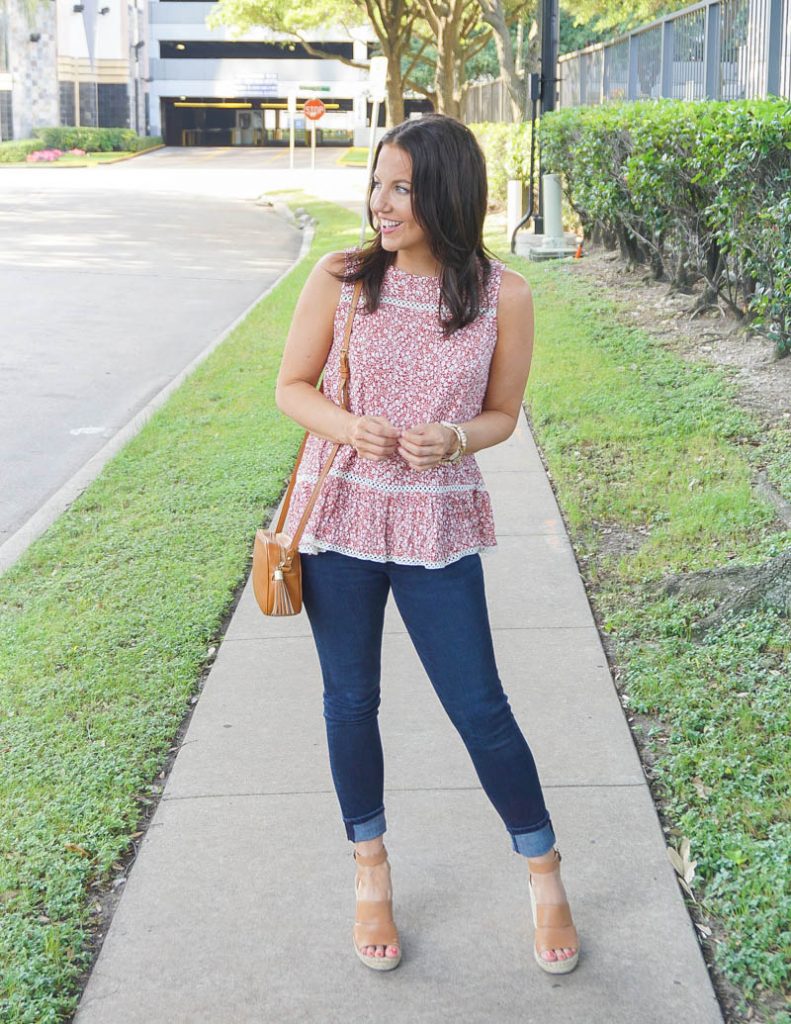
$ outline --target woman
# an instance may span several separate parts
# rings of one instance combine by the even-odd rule
[[[514,719],[495,666],[479,553],[496,545],[490,500],[473,453],[507,440],[516,426],[531,361],[533,329],[532,295],[524,278],[488,257],[481,239],[488,195],[484,158],[471,131],[450,117],[432,115],[391,128],[377,148],[369,196],[369,221],[377,234],[363,249],[325,255],[314,267],[298,300],[275,389],[278,408],[310,431],[283,532],[293,535],[333,442],[342,443],[300,540],[304,603],[319,656],[324,686],[324,712],[332,777],[357,865],[354,947],[364,965],[386,971],[401,962],[400,940],[393,920],[389,864],[384,846],[383,757],[377,721],[383,617],[389,589],[439,698],[462,737],[484,789],[507,827],[514,850],[526,857],[536,933],[535,959],[549,973],[567,973],[577,965],[578,941],[559,872],[560,858],[532,754]],[[337,401],[340,350],[357,280],[363,283],[349,341],[349,412]]]

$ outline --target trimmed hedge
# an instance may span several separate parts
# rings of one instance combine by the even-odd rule
[[[39,140],[35,139],[30,139],[26,140],[12,140],[0,142],[0,163],[14,163],[25,162],[28,154],[42,148]]]
[[[136,152],[162,145],[161,137],[139,136],[131,129],[70,127],[35,128],[33,138],[22,140],[11,140],[0,142],[0,163],[24,163],[30,153],[46,148],[59,149],[65,152],[74,148],[82,149],[86,152],[106,152],[117,151]]]
[[[159,137],[140,137],[133,129],[61,126],[34,128],[33,135],[39,141],[34,148],[56,148],[65,151],[76,148],[89,152],[138,151],[162,144]]]
[[[156,136],[138,136],[135,141],[134,145],[130,146],[131,151],[138,152],[157,147],[164,145],[162,137]]]
[[[485,155],[487,165],[490,201],[505,203],[507,199],[507,182],[511,179],[521,180],[526,183],[529,179],[530,161],[530,122],[524,122],[519,124],[493,123],[476,123],[468,126],[474,133]],[[536,173],[538,170],[538,152],[536,152]]]
[[[791,103],[774,98],[761,101],[696,102],[657,100],[567,109],[546,114],[541,127],[543,170],[561,173],[565,192],[587,235],[619,248],[627,262],[649,264],[655,276],[682,288],[701,278],[707,283],[701,306],[722,298],[734,311],[765,327],[781,354],[791,351]]]

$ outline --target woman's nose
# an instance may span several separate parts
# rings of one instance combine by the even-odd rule
[[[379,213],[385,211],[389,205],[380,192],[371,197],[371,208],[374,213]]]

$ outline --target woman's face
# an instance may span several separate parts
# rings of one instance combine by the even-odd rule
[[[382,247],[389,252],[405,251],[423,256],[430,251],[426,234],[415,218],[412,209],[412,167],[410,155],[398,146],[385,144],[381,149],[373,175],[373,185],[370,201],[370,206],[375,224],[381,232]]]

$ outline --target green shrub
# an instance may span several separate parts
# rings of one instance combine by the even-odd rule
[[[0,143],[0,163],[11,163],[24,162],[28,154],[41,148],[41,144],[39,140],[34,139],[32,140],[11,140]]]
[[[77,147],[88,152],[133,151],[138,148],[139,137],[134,130],[125,128],[105,128],[62,126],[54,126],[34,129],[33,135],[40,140],[40,148],[56,148],[66,151]]]
[[[507,198],[507,181],[513,179],[527,182],[529,178],[530,150],[530,122],[517,124],[493,123],[477,123],[469,126],[475,135],[486,157],[490,200],[496,203],[505,203]]]
[[[543,170],[562,174],[565,194],[580,218],[586,234],[619,248],[629,263],[650,263],[655,276],[682,286],[702,277],[707,284],[701,303],[721,299],[737,313],[763,325],[783,353],[791,349],[791,103],[773,98],[761,101],[695,102],[655,100],[552,111],[542,121]]]
[[[163,139],[158,136],[138,136],[134,142],[134,144],[129,147],[132,151],[138,152],[157,147],[163,145]]]

